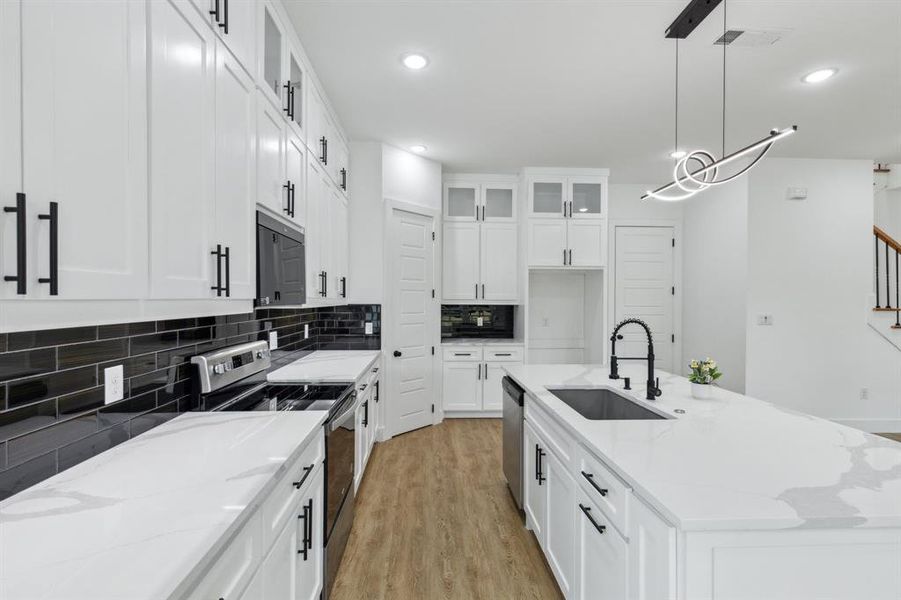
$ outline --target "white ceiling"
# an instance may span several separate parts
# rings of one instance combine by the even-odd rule
[[[443,163],[446,171],[512,172],[523,166],[609,167],[616,182],[652,182],[669,178],[673,137],[674,42],[662,34],[688,0],[577,1],[573,0],[394,1],[286,0],[288,10],[320,79],[351,139],[378,140],[405,148],[418,142],[428,146],[427,156]],[[901,163],[901,0],[727,0],[729,29],[786,30],[782,40],[768,47],[727,49],[727,153],[765,136],[771,127],[797,124],[800,131],[771,152],[776,156],[873,159]],[[712,45],[722,31],[722,4],[680,46],[680,146],[705,147],[720,155],[722,67],[722,47]],[[424,52],[432,62],[424,71],[412,72],[400,65],[400,55],[410,51]],[[831,66],[841,69],[837,77],[818,85],[802,84],[799,78],[811,70]]]

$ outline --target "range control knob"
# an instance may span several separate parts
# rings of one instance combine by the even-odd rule
[[[258,350],[256,354],[256,357],[260,359],[263,359],[266,355],[266,351],[264,350]]]
[[[220,375],[225,373],[226,371],[226,366],[224,363],[220,363],[213,366],[213,372],[214,374],[218,374]]]

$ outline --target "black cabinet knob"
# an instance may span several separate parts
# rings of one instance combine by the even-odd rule
[[[393,352],[393,356],[396,357],[400,357],[402,356],[402,352],[398,350],[396,350]]]

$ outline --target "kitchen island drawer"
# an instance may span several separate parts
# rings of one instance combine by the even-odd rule
[[[632,490],[598,459],[580,444],[577,451],[579,472],[577,478],[588,495],[615,527],[625,536],[628,529],[628,512]]]
[[[489,345],[484,347],[484,360],[491,362],[517,362],[521,363],[523,360],[523,349],[519,346],[499,346]]]
[[[462,362],[483,361],[483,350],[482,346],[474,345],[467,346],[447,346],[443,347],[443,358],[445,362]]]

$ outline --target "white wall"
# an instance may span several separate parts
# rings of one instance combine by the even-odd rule
[[[724,374],[719,383],[722,387],[739,392],[745,391],[747,292],[748,288],[747,253],[747,226],[748,196],[747,179],[741,178],[735,182],[711,189],[683,202],[683,290],[682,357],[685,364],[693,358],[714,357]],[[687,365],[682,365],[681,373],[687,373]]]
[[[610,184],[608,188],[608,211],[610,220],[650,220],[681,221],[685,204],[679,202],[666,202],[655,200],[640,200],[641,196],[648,190],[656,188],[659,184]]]
[[[425,158],[390,146],[383,146],[382,164],[383,176],[383,194],[384,198],[420,205],[440,211],[442,202],[442,167],[440,163]]]
[[[785,406],[877,431],[901,431],[901,355],[867,326],[868,298],[872,290],[872,165],[869,161],[794,159],[766,159],[749,176],[749,267],[747,393]],[[808,198],[802,202],[784,199],[788,187],[808,187]],[[773,326],[756,326],[757,314],[773,314]],[[869,399],[861,400],[861,388],[868,388]]]
[[[874,223],[896,240],[901,240],[901,164],[890,165],[891,172],[887,174],[875,174],[874,179]]]

